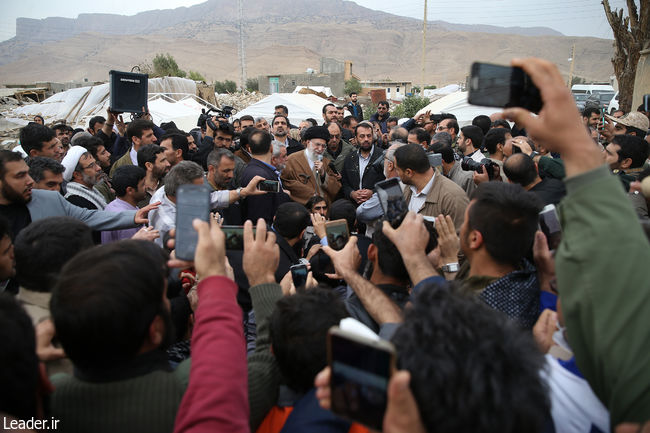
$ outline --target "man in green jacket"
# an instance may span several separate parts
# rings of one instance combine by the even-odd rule
[[[561,205],[561,221],[563,229],[563,239],[556,256],[556,269],[559,289],[569,342],[573,350],[580,370],[598,397],[610,411],[612,427],[624,422],[642,423],[650,418],[650,328],[647,323],[650,312],[650,281],[646,268],[650,260],[650,246],[620,183],[604,164],[603,156],[581,123],[572,97],[555,65],[541,59],[514,59],[511,65],[522,67],[531,77],[540,90],[544,106],[537,118],[522,108],[505,109],[505,117],[522,125],[539,144],[550,151],[561,153],[565,165],[567,194]]]

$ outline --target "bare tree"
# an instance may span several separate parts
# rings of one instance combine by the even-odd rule
[[[634,0],[626,0],[628,12],[628,16],[623,16],[623,9],[616,9],[612,11],[609,4],[609,0],[602,0],[606,16],[614,34],[615,42],[615,50],[612,62],[619,86],[619,100],[620,108],[626,111],[630,111],[632,102],[636,72],[641,51],[650,44],[650,0],[639,0],[641,6],[638,10]]]

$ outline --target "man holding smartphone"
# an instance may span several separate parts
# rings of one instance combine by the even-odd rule
[[[273,155],[272,135],[265,131],[254,130],[249,137],[248,142],[252,157],[251,160],[242,173],[241,184],[248,184],[256,175],[268,180],[280,182],[280,192],[267,194],[262,196],[250,197],[243,201],[242,206],[242,216],[244,220],[258,221],[256,219],[263,218],[268,224],[272,224],[274,215],[281,204],[290,201],[290,197],[282,191],[280,176],[280,172],[271,164]],[[280,115],[273,121],[282,119],[286,121],[286,117]],[[288,129],[288,125],[276,125],[276,126]]]

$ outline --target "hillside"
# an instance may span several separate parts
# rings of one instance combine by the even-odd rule
[[[82,14],[77,19],[49,18],[41,20],[18,19],[16,38],[0,44],[0,75],[2,83],[26,83],[35,81],[106,80],[110,69],[130,70],[134,65],[150,62],[159,51],[172,54],[182,69],[200,71],[208,80],[239,79],[237,48],[238,33],[236,3],[223,0],[211,0],[188,8],[149,11],[132,16],[97,14]],[[245,38],[248,77],[278,73],[299,73],[311,68],[318,70],[319,58],[324,56],[353,61],[353,72],[364,79],[392,79],[420,81],[421,22],[368,9],[349,1],[279,0],[261,0],[245,10]],[[556,62],[563,73],[568,74],[571,45],[576,44],[575,75],[595,80],[607,80],[612,73],[611,58],[613,52],[612,41],[593,38],[565,37],[550,29],[499,28],[491,26],[461,26],[440,22],[431,22],[428,29],[426,79],[429,84],[442,85],[463,80],[473,60],[507,63],[513,56],[540,56]]]

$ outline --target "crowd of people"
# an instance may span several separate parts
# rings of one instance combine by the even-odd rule
[[[325,103],[320,121],[310,118],[292,126],[287,107],[277,105],[271,119],[212,117],[191,131],[180,131],[173,122],[155,125],[147,112],[127,124],[118,112],[92,118],[86,130],[74,130],[63,123],[47,127],[40,116],[20,130],[20,147],[0,151],[0,331],[1,342],[0,407],[4,427],[71,432],[368,432],[367,426],[333,414],[327,351],[327,331],[350,317],[396,347],[397,367],[389,379],[383,432],[647,432],[650,428],[650,329],[645,322],[650,314],[650,281],[643,267],[650,262],[649,115],[643,108],[609,117],[589,107],[580,114],[557,68],[547,61],[531,58],[512,62],[526,71],[540,90],[544,105],[538,116],[516,107],[492,116],[478,116],[462,128],[453,113],[423,113],[401,123],[390,115],[390,103],[382,100],[367,121],[354,93],[344,107]],[[174,248],[179,188],[190,183],[210,189],[211,220],[192,222],[199,236],[193,263],[176,258]],[[395,178],[402,191],[403,213],[389,220],[376,183]],[[558,213],[562,239],[558,247],[540,229],[540,211]],[[343,246],[329,244],[326,223],[342,219],[351,236]],[[226,239],[222,226],[243,226],[243,249]],[[307,283],[295,287],[290,267],[307,263]],[[276,193],[258,188],[262,181],[278,182]]]

